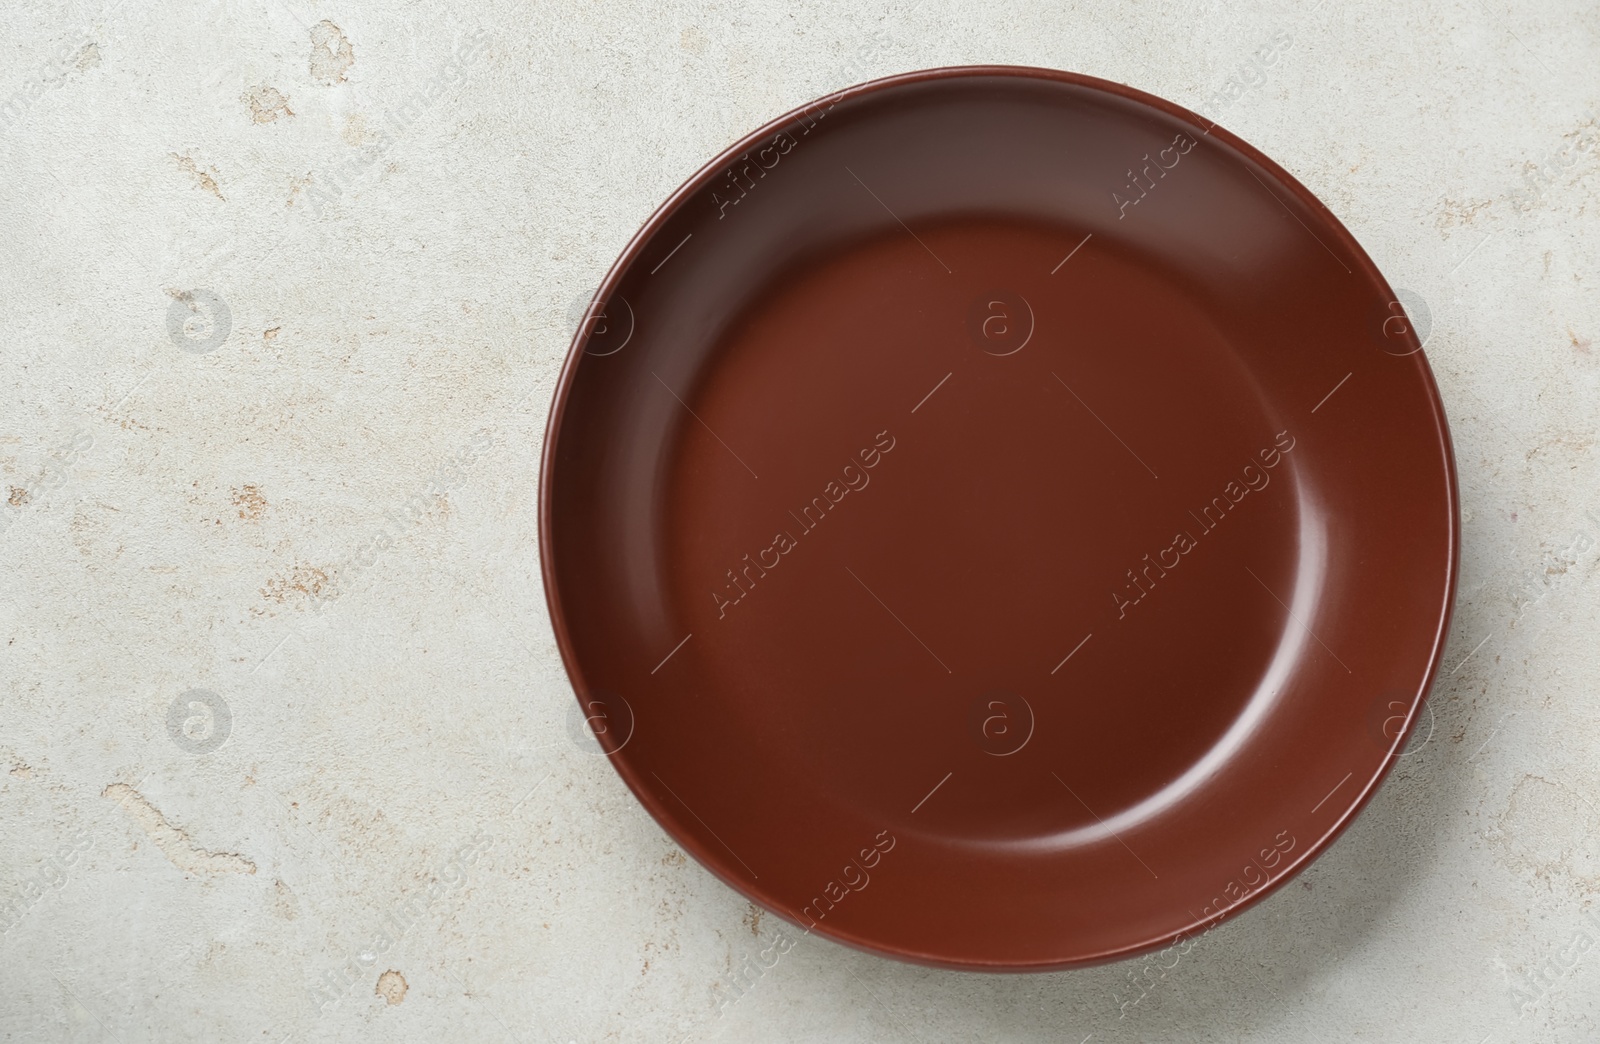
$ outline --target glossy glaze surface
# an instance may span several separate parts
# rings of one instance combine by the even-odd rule
[[[1219,127],[1130,89],[1044,70],[987,68],[916,73],[828,97],[746,139],[673,196],[616,264],[574,346],[552,411],[541,490],[544,569],[557,636],[576,690],[619,772],[655,817],[698,859],[753,900],[810,930],[894,956],[960,968],[1053,968],[1108,959],[1193,934],[1276,886],[1316,854],[1359,809],[1403,742],[1434,671],[1453,596],[1457,539],[1455,483],[1445,420],[1426,362],[1387,285],[1338,221],[1281,170]]]

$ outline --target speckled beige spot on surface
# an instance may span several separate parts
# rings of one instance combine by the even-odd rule
[[[194,178],[196,187],[210,192],[218,198],[225,201],[225,197],[221,193],[216,177],[218,173],[214,167],[208,168],[202,168],[191,155],[172,153],[172,158],[178,163],[179,167],[187,172]]]
[[[304,608],[330,594],[333,589],[332,578],[327,570],[302,563],[297,563],[284,574],[270,577],[259,592],[264,600],[279,605],[295,604]]]
[[[364,115],[360,113],[351,113],[346,116],[341,136],[344,141],[353,147],[359,147],[368,142],[367,123]]]
[[[347,72],[355,60],[352,45],[341,29],[331,21],[325,19],[310,28],[310,35],[312,48],[309,63],[311,76],[314,82],[324,86],[331,86],[345,81]]]
[[[1492,206],[1492,200],[1482,199],[1461,201],[1446,199],[1442,204],[1435,222],[1437,228],[1444,231],[1457,226],[1471,227],[1482,211]]]
[[[246,92],[240,99],[250,107],[252,121],[258,124],[271,123],[282,117],[292,117],[296,114],[289,108],[287,97],[274,87],[261,85]]]
[[[299,902],[292,890],[281,880],[275,880],[272,893],[273,903],[273,912],[279,917],[287,921],[294,921],[299,915]]]
[[[1600,813],[1586,795],[1562,782],[1525,772],[1508,794],[1505,810],[1497,816],[1487,837],[1502,861],[1516,872],[1548,885],[1563,883],[1582,892],[1600,888],[1600,844],[1595,827],[1600,824]]]
[[[116,783],[107,786],[102,792],[102,796],[117,802],[145,832],[173,865],[187,873],[208,876],[229,873],[256,874],[255,863],[235,853],[209,851],[196,844],[184,830],[175,826],[138,791],[128,784]]]
[[[388,1005],[397,1005],[404,1000],[408,987],[407,981],[399,971],[391,969],[380,974],[375,987],[375,994],[384,998]]]
[[[249,521],[260,521],[269,503],[255,484],[247,484],[232,490],[232,502],[238,513],[238,518]]]
[[[314,182],[313,176],[309,172],[303,176],[291,176],[289,193],[285,204],[286,208],[292,208],[301,194],[307,190]]]

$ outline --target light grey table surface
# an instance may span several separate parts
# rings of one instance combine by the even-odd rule
[[[962,3],[569,4],[114,0],[110,6],[6,3],[0,38],[0,911],[0,1032],[7,1040],[152,1041],[1211,1041],[1600,1041],[1600,641],[1600,470],[1596,463],[1600,255],[1600,12],[1593,3],[1490,0],[1305,5]],[[608,764],[568,738],[573,699],[551,635],[538,569],[534,503],[543,424],[575,315],[618,251],[663,198],[724,146],[785,110],[854,81],[923,67],[986,62],[1055,66],[1128,83],[1215,117],[1293,172],[1343,220],[1394,284],[1427,303],[1428,351],[1453,425],[1466,533],[1456,621],[1425,729],[1364,816],[1310,871],[1161,970],[1139,962],[1064,974],[994,977],[909,967],[805,937],[777,955],[778,928],[682,854],[635,802]]]

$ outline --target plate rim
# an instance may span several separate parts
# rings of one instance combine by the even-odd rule
[[[1091,967],[1128,959],[1195,938],[1261,903],[1318,860],[1361,815],[1388,777],[1414,733],[1437,677],[1448,640],[1457,597],[1462,543],[1458,475],[1446,409],[1430,364],[1421,346],[1415,352],[1442,461],[1447,517],[1447,563],[1441,607],[1420,689],[1411,696],[1406,722],[1380,763],[1340,815],[1273,878],[1238,901],[1179,930],[1067,960],[958,960],[866,938],[821,922],[808,927],[769,896],[728,872],[720,858],[685,829],[655,791],[644,784],[624,759],[605,757],[636,799],[669,838],[736,893],[793,926],[872,955],[944,970],[998,973],[1054,972]],[[989,77],[1041,80],[1097,91],[1145,106],[1187,123],[1203,136],[1214,136],[1260,168],[1311,210],[1368,277],[1394,297],[1394,290],[1362,245],[1325,204],[1279,164],[1223,126],[1169,100],[1122,83],[1071,71],[1024,65],[986,64],[931,67],[868,80],[818,97],[785,112],[742,137],[698,168],[653,211],[608,269],[583,313],[609,298],[664,225],[731,162],[820,106],[922,82]],[[541,448],[538,481],[538,553],[548,615],[569,684],[580,703],[589,692],[562,606],[554,562],[552,478],[560,430],[589,334],[582,321],[573,335],[553,390]]]

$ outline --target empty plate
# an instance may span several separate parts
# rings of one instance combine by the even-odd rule
[[[1403,749],[1443,650],[1457,571],[1457,491],[1444,409],[1407,313],[1355,239],[1305,188],[1257,150],[1187,110],[1124,86],[1050,70],[979,66],[918,72],[851,88],[774,121],[712,162],[662,205],[605,278],[559,378],[544,451],[541,497],[542,564],[555,633],[585,718],[637,799],[686,850],[744,896],[809,931],[892,957],[968,969],[1051,969],[1113,959],[1190,937],[1282,885],[1348,826]]]

